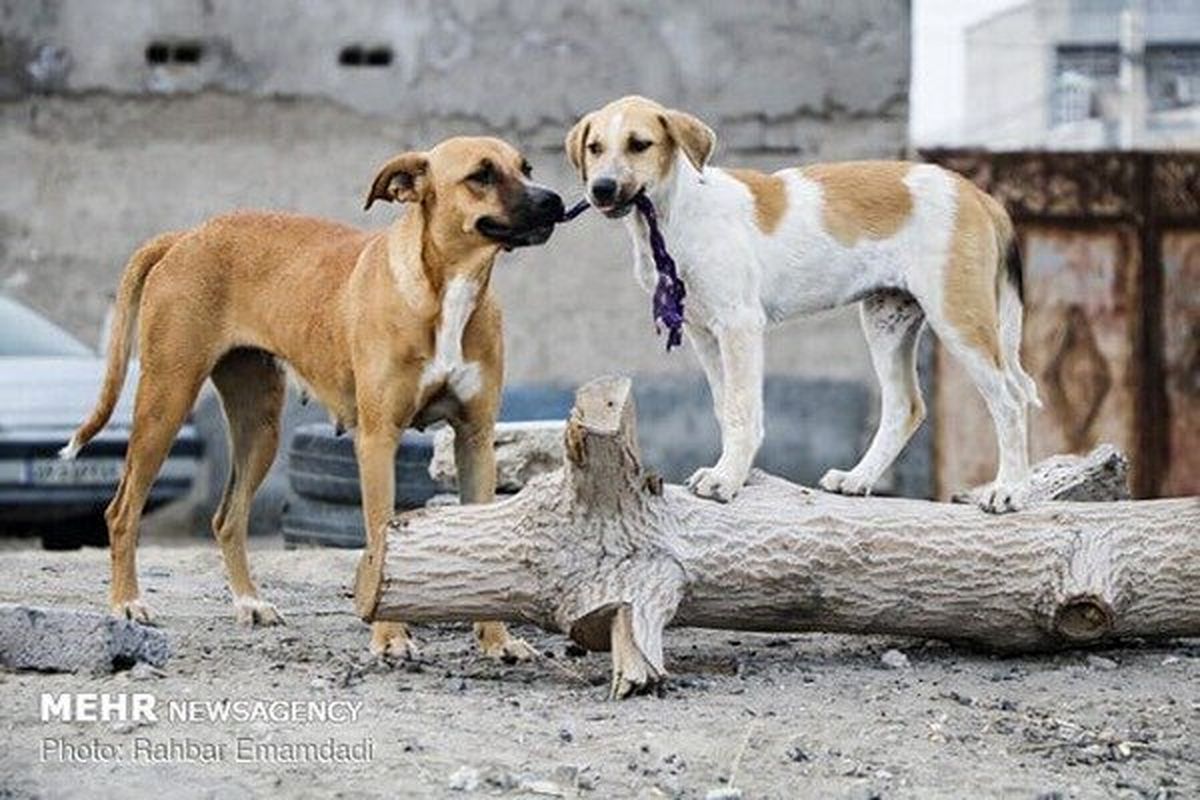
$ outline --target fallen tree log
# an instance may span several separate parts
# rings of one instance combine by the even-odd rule
[[[1005,652],[1048,650],[1129,637],[1200,636],[1200,502],[1196,498],[1102,503],[1048,502],[1016,514],[993,516],[971,506],[887,498],[851,498],[808,489],[759,472],[728,506],[696,498],[680,486],[666,485],[639,463],[631,385],[626,378],[604,378],[580,388],[565,434],[566,460],[561,470],[536,477],[518,495],[497,504],[413,510],[390,522],[376,584],[369,587],[367,615],[370,619],[415,621],[488,620],[525,621],[566,633],[585,648],[613,651],[613,695],[618,697],[653,686],[665,676],[661,634],[667,624],[758,631],[811,631],[912,635],[967,643]],[[1051,469],[1055,486],[1079,485]],[[1113,462],[1102,453],[1100,472],[1107,475]],[[1081,470],[1098,466],[1081,458]],[[1030,494],[1047,496],[1043,485]]]

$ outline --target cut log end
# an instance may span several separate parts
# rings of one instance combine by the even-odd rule
[[[1113,631],[1116,617],[1115,611],[1107,601],[1095,595],[1080,595],[1066,599],[1056,610],[1053,619],[1053,630],[1065,640],[1078,643],[1092,642],[1103,638]]]

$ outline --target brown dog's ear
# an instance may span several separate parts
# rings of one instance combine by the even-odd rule
[[[570,161],[582,177],[586,181],[585,145],[591,124],[591,115],[589,114],[580,119],[567,134],[565,141],[565,150]]]
[[[428,157],[423,153],[409,152],[395,157],[381,167],[373,182],[365,202],[364,210],[369,209],[376,200],[391,202],[413,202],[421,199],[427,186]]]
[[[660,115],[660,120],[670,137],[682,150],[697,171],[701,171],[711,156],[716,144],[716,134],[703,122],[694,116],[677,110],[669,110]]]

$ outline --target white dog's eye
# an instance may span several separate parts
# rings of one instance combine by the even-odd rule
[[[587,145],[587,149],[590,154],[595,155],[599,155],[603,151],[603,147],[599,141],[594,140]]]
[[[628,148],[631,153],[641,153],[648,149],[652,146],[653,142],[635,138],[631,138],[629,141]]]

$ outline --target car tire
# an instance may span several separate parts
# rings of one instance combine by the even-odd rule
[[[361,509],[353,505],[329,503],[290,493],[284,504],[282,516],[282,536],[286,547],[317,546],[344,548],[362,548],[365,543],[365,528]]]
[[[318,423],[302,426],[296,431],[289,448],[288,481],[293,493],[302,497],[358,508],[362,500],[358,468],[352,436],[343,434],[339,437],[331,424]],[[422,507],[427,500],[441,490],[429,476],[428,469],[433,450],[433,435],[407,430],[403,435],[395,460],[396,509],[408,509]]]

